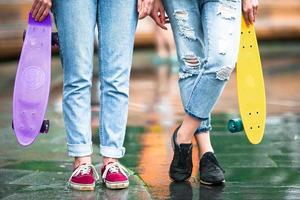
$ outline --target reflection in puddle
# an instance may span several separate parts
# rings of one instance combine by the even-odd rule
[[[127,199],[129,200],[128,195],[129,191],[128,189],[118,190],[111,190],[103,187],[103,188],[92,191],[87,192],[85,191],[67,190],[68,193],[71,193],[71,195],[67,195],[65,196],[71,197],[72,200],[127,200]]]
[[[173,200],[192,200],[193,198],[193,192],[192,187],[190,182],[171,182],[169,187],[170,199]]]
[[[199,187],[200,191],[199,198],[201,200],[219,200],[223,199],[222,197],[222,193],[223,195],[225,185],[215,186],[208,186],[200,185]]]
[[[276,199],[281,199],[287,196],[291,197],[295,197],[295,193],[300,191],[298,186],[300,179],[298,170],[300,166],[299,157],[299,115],[293,115],[278,117],[270,117],[267,122],[265,138],[260,145],[250,145],[243,133],[230,134],[226,129],[226,122],[229,116],[227,115],[216,115],[212,125],[219,128],[214,130],[211,136],[215,151],[226,171],[226,186],[209,187],[199,184],[198,171],[198,154],[197,145],[195,144],[193,150],[193,171],[192,176],[189,182],[180,183],[172,182],[169,177],[168,172],[173,153],[170,140],[173,131],[176,127],[175,123],[171,128],[166,128],[157,123],[152,122],[145,128],[145,132],[139,135],[139,139],[140,151],[136,153],[138,161],[135,170],[147,185],[153,199],[198,199],[207,200],[230,199],[236,197],[252,197],[256,199],[262,199],[269,198]],[[285,130],[289,130],[289,134],[283,134]]]
[[[106,200],[127,200],[128,198],[128,189],[116,190],[111,190],[106,188],[105,190],[104,188],[104,193],[103,195],[99,195],[99,200],[101,199]]]

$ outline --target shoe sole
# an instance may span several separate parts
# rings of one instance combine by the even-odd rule
[[[224,180],[220,182],[213,183],[209,182],[206,182],[200,179],[200,183],[206,185],[211,185],[209,186],[214,185],[220,185],[225,183],[225,180]]]
[[[103,181],[105,184],[107,188],[112,189],[124,189],[128,187],[129,185],[129,181],[121,182],[116,183],[107,181]]]
[[[91,184],[80,184],[69,182],[69,187],[72,189],[82,191],[93,191],[95,187],[95,183]]]

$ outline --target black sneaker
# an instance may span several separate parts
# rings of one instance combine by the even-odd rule
[[[178,145],[176,142],[177,134],[179,127],[174,131],[174,133],[172,137],[172,145],[174,152],[173,160],[172,161],[170,166],[169,175],[174,181],[184,181],[188,179],[191,176],[193,164],[192,163],[192,144],[182,144]]]
[[[206,152],[202,157],[200,161],[200,166],[199,170],[200,174],[200,181],[202,184],[209,185],[219,185],[225,182],[224,172],[225,172],[220,166],[216,158],[212,152]]]

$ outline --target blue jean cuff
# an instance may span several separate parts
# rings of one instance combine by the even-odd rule
[[[100,145],[100,154],[103,156],[111,158],[121,158],[123,157],[125,153],[125,149],[124,147],[118,148],[114,147],[104,146]]]
[[[68,142],[67,146],[68,150],[68,155],[74,157],[79,157],[88,156],[92,154],[93,152],[92,143],[86,144],[69,144]]]
[[[205,118],[197,116],[187,109],[185,109],[185,112],[192,117],[193,117],[201,121],[207,120],[209,117],[203,117]]]
[[[207,126],[199,128],[195,131],[194,135],[197,135],[203,133],[208,132],[212,130],[212,127],[210,126]]]

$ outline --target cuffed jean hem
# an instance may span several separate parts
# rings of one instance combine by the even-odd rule
[[[92,154],[93,152],[92,143],[88,144],[67,144],[68,151],[68,155],[74,157],[79,157],[88,156]]]
[[[190,111],[186,109],[185,108],[185,112],[192,117],[193,117],[201,121],[207,120],[209,117],[204,118],[197,116]]]
[[[212,127],[210,126],[206,126],[208,127],[203,127],[199,128],[195,131],[194,135],[197,135],[203,133],[208,132],[212,130]]]
[[[125,152],[125,148],[123,147],[119,148],[104,146],[100,145],[100,154],[103,156],[111,158],[122,158],[124,156]]]

